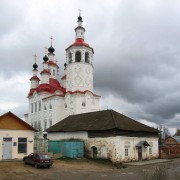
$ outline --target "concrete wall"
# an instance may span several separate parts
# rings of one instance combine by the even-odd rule
[[[0,130],[0,160],[2,160],[2,153],[3,153],[2,151],[3,147],[2,149],[3,139],[5,137],[12,137],[12,159],[22,159],[24,156],[33,152],[34,140],[34,131],[26,130]],[[27,138],[27,152],[26,154],[22,153],[18,153],[18,138]],[[15,143],[16,141],[16,146],[13,145],[13,143]]]

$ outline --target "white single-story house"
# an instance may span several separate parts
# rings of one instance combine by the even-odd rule
[[[8,112],[0,116],[0,160],[15,159],[22,159],[24,156],[33,152],[34,142],[34,133],[36,130],[31,126],[15,115],[11,112]]]
[[[80,114],[70,116],[59,122],[47,129],[47,137],[50,141],[57,140],[73,140],[71,139],[83,140],[85,145],[84,149],[85,153],[85,156],[93,158],[101,158],[110,159],[113,163],[125,162],[149,159],[153,159],[158,158],[159,154],[158,149],[158,135],[159,131],[151,127],[145,125],[132,119],[113,110],[102,110],[104,111],[99,111]]]

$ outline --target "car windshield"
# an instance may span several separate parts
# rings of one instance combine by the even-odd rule
[[[39,155],[40,159],[49,159],[51,158],[47,155]]]

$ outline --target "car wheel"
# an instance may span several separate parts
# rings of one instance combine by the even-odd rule
[[[27,165],[27,163],[28,162],[24,161],[24,164]]]
[[[52,166],[48,165],[47,168],[50,168]]]
[[[35,164],[35,168],[38,168],[38,164]]]

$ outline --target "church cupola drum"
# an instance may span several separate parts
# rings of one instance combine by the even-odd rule
[[[76,90],[83,91],[93,91],[93,53],[94,53],[93,49],[90,45],[86,43],[84,39],[85,33],[85,29],[82,25],[82,19],[81,14],[79,14],[78,21],[78,25],[75,29],[76,36],[75,38],[75,42],[69,46],[66,50],[66,73],[67,77],[66,82],[66,90],[69,91],[78,91]]]

